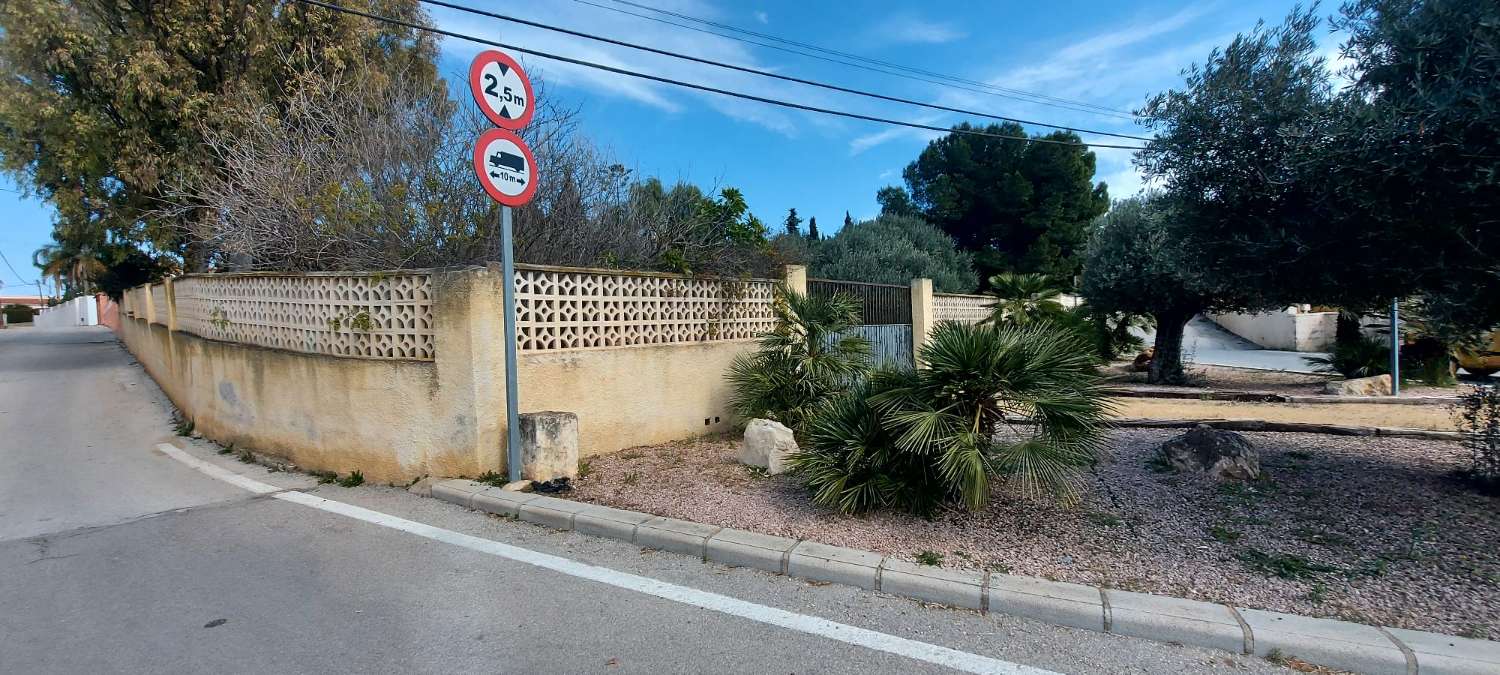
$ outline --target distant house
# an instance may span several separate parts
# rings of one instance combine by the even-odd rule
[[[45,297],[39,295],[17,296],[6,296],[0,295],[0,307],[11,305],[25,305],[37,310],[47,307],[47,301]]]

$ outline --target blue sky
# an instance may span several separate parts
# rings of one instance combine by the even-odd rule
[[[1062,0],[1044,3],[904,2],[729,2],[725,0],[638,0],[645,4],[773,35],[996,85],[1125,110],[1135,109],[1148,94],[1181,84],[1179,71],[1261,19],[1278,23],[1293,3],[1273,1],[1120,3],[1095,0]],[[846,209],[858,220],[876,213],[875,190],[900,181],[901,172],[935,133],[824,116],[647,82],[518,54],[532,76],[547,81],[547,94],[580,111],[583,133],[638,174],[743,189],[753,212],[774,228],[792,206],[804,217],[816,216],[825,234],[839,227]],[[468,0],[474,6],[674,51],[946,105],[1085,128],[1140,134],[1143,130],[1124,117],[1081,112],[859,70],[613,12],[574,0],[498,3]],[[764,96],[947,127],[966,119],[962,116],[872,100],[730,72],[438,8],[432,15],[439,27],[585,59]],[[36,276],[30,253],[49,240],[51,212],[45,205],[23,197],[9,179],[0,179],[0,250],[23,278],[0,264],[3,295],[30,291]],[[1108,182],[1112,197],[1128,196],[1142,185],[1126,150],[1099,150],[1098,180]],[[479,46],[450,39],[443,44],[442,73],[460,81]],[[1335,53],[1336,39],[1328,37],[1324,52]],[[614,5],[612,0],[587,0],[597,5]]]

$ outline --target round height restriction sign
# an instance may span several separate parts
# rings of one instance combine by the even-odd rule
[[[536,191],[536,170],[534,157],[531,151],[518,136],[504,129],[490,129],[481,135],[476,143],[473,157],[474,167],[483,188],[492,198],[503,205],[514,207],[522,206],[530,201]]]
[[[495,125],[509,130],[519,130],[531,121],[535,106],[534,94],[531,82],[517,62],[508,55],[496,50],[487,50],[477,55],[471,65],[469,76],[471,92],[484,115]]]

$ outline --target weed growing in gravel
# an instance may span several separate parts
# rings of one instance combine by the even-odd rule
[[[580,460],[578,464],[577,477],[580,481],[593,473],[593,468],[589,460]]]
[[[1214,525],[1209,530],[1210,535],[1217,541],[1225,543],[1232,543],[1238,541],[1243,535],[1243,533],[1229,528],[1222,525]]]
[[[195,426],[194,422],[189,419],[178,419],[174,425],[174,430],[176,435],[186,437],[191,436],[194,430]]]
[[[1306,596],[1307,600],[1315,604],[1322,605],[1327,598],[1327,594],[1328,590],[1325,584],[1321,582],[1315,582],[1309,591]]]
[[[1275,665],[1286,666],[1290,661],[1289,657],[1282,652],[1279,648],[1270,649],[1265,656],[1265,660]]]
[[[1090,512],[1086,514],[1086,518],[1095,525],[1108,528],[1118,527],[1124,524],[1124,520],[1113,514],[1105,512]]]
[[[639,477],[639,473],[632,471],[624,475],[622,479],[622,484],[629,486],[637,484]]]
[[[769,477],[769,473],[766,468],[750,465],[742,465],[744,469],[752,478],[759,479],[763,479]]]
[[[1145,465],[1147,469],[1155,473],[1164,474],[1175,474],[1176,470],[1167,459],[1164,453],[1154,453],[1146,460]]]
[[[643,457],[643,453],[636,451],[623,451],[616,456],[619,458],[628,461],[632,461]]]
[[[944,555],[928,550],[923,550],[916,555],[916,560],[919,564],[931,566],[939,566],[943,563]]]
[[[364,478],[361,471],[355,470],[347,476],[336,481],[341,487],[350,488],[356,487],[364,483]]]
[[[234,452],[234,444],[232,443],[227,446],[222,446],[217,450],[217,454],[221,455],[225,455],[230,454]]]
[[[1293,554],[1263,552],[1258,549],[1250,548],[1240,553],[1237,557],[1251,569],[1267,576],[1274,576],[1287,579],[1299,579],[1317,574],[1338,572],[1334,567],[1310,561],[1303,557]]]
[[[332,483],[338,480],[338,477],[336,473],[331,471],[324,471],[312,470],[307,473],[317,478],[319,484],[327,484]]]
[[[248,464],[254,463],[255,461],[254,455],[248,450],[243,450],[239,452],[237,459],[241,462]]]
[[[1332,547],[1349,547],[1352,543],[1348,538],[1335,533],[1331,533],[1309,527],[1304,526],[1294,529],[1293,535],[1303,541],[1316,545]]]
[[[1490,640],[1490,633],[1488,629],[1481,625],[1475,624],[1466,625],[1458,634],[1461,637],[1472,639],[1485,640]]]
[[[989,565],[988,567],[991,572],[1002,574],[1007,574],[1011,572],[1011,566],[1002,562],[997,562]]]
[[[486,471],[475,479],[478,482],[490,485],[496,487],[502,487],[509,482],[508,478],[505,474],[501,474],[494,471]]]

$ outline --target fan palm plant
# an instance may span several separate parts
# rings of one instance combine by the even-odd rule
[[[774,308],[777,321],[776,329],[761,336],[757,352],[736,357],[726,376],[732,387],[731,406],[743,417],[772,419],[798,431],[812,410],[856,383],[869,370],[871,349],[868,341],[860,336],[848,334],[847,330],[859,322],[860,302],[844,293],[818,298],[779,288]]]
[[[987,293],[995,298],[988,306],[992,312],[985,322],[995,324],[1028,325],[1058,317],[1065,311],[1061,301],[1062,292],[1043,274],[1000,273],[989,278],[990,289]]]
[[[95,279],[106,271],[107,267],[91,245],[77,245],[47,244],[33,254],[33,262],[42,269],[43,275],[52,279],[59,284],[75,291],[88,290]]]
[[[940,323],[919,355],[924,369],[878,373],[865,385],[822,409],[808,425],[806,446],[789,459],[821,504],[849,513],[890,505],[928,514],[942,501],[954,499],[971,509],[981,509],[988,500],[992,476],[1008,481],[1025,495],[1067,494],[1078,472],[1099,458],[1109,407],[1087,346],[1075,334],[1046,323],[1022,327]]]

